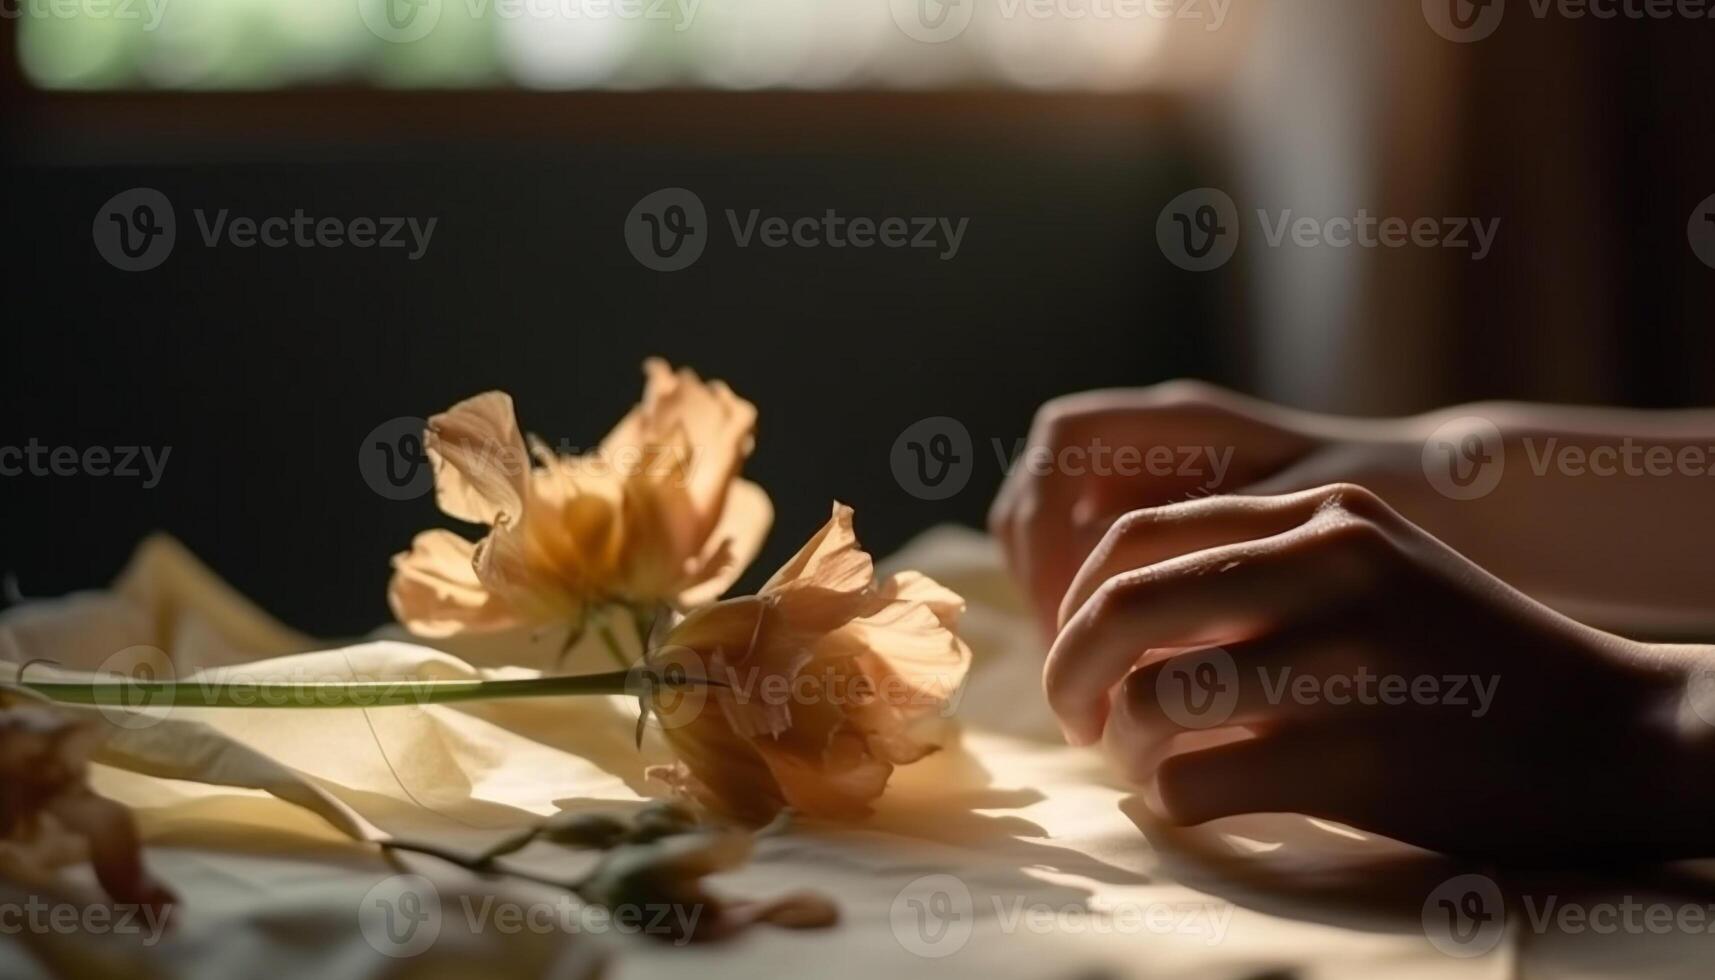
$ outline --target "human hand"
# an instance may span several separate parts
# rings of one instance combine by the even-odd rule
[[[1286,411],[1200,382],[1176,381],[1141,389],[1088,392],[1056,399],[1039,409],[1024,450],[1012,468],[988,515],[990,528],[1045,626],[1052,626],[1066,588],[1090,549],[1117,517],[1132,510],[1217,493],[1232,493],[1281,471],[1335,440],[1328,419]],[[1095,454],[1123,447],[1139,453],[1128,467],[1111,458],[1102,466]]]
[[[1653,412],[1498,403],[1461,405],[1414,417],[1370,420],[1296,412],[1196,382],[1179,381],[1148,388],[1078,394],[1045,404],[990,513],[990,527],[1045,628],[1051,628],[1071,577],[1111,523],[1127,511],[1216,494],[1269,495],[1340,483],[1363,484],[1420,527],[1528,595],[1584,622],[1638,637],[1715,638],[1715,610],[1709,607],[1706,584],[1715,570],[1715,524],[1707,520],[1709,477],[1715,470],[1715,411]]]
[[[1662,857],[1715,853],[1714,707],[1689,707],[1688,684],[1715,666],[1715,650],[1641,644],[1583,627],[1510,588],[1406,520],[1360,486],[1336,485],[1282,496],[1213,498],[1135,512],[1114,523],[1074,577],[1066,595],[1064,625],[1044,669],[1047,697],[1073,743],[1101,741],[1130,779],[1154,783],[1165,818],[1183,825],[1246,812],[1291,812],[1328,818],[1444,852],[1526,855]]]

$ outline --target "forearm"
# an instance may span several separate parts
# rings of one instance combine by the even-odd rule
[[[1451,419],[1487,418],[1501,434],[1500,452],[1481,456],[1489,447],[1476,447],[1494,486],[1463,500],[1420,476],[1417,491],[1401,493],[1401,509],[1481,564],[1536,597],[1584,620],[1635,634],[1706,640],[1715,634],[1715,456],[1715,411],[1645,412],[1486,403],[1449,409],[1400,423],[1406,456],[1415,449],[1426,477],[1437,432]]]

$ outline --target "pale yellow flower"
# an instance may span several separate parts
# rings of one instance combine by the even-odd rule
[[[955,694],[969,666],[971,653],[955,631],[964,600],[925,576],[909,571],[877,581],[871,559],[856,543],[851,508],[836,503],[831,520],[756,595],[734,598],[692,611],[672,629],[653,658],[664,672],[676,665],[688,676],[710,678],[718,685],[662,690],[653,706],[677,765],[650,771],[682,793],[717,810],[746,820],[764,820],[786,805],[812,816],[845,819],[865,816],[897,766],[915,761],[939,748],[935,722]]]
[[[409,551],[396,556],[388,600],[397,618],[416,634],[440,638],[462,632],[562,623],[578,627],[592,607],[615,602],[646,610],[662,604],[682,608],[717,598],[757,554],[773,516],[765,492],[737,476],[754,443],[755,408],[720,382],[705,383],[693,372],[653,358],[645,363],[646,384],[643,401],[622,420],[594,453],[567,457],[521,435],[510,396],[494,391],[468,399],[429,419],[426,447],[434,465],[438,505],[448,516],[489,526],[489,535],[474,543],[446,529],[420,533]]]

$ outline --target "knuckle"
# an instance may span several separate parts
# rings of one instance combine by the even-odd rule
[[[1383,566],[1396,550],[1393,538],[1383,525],[1371,520],[1347,514],[1330,524],[1321,536],[1323,544],[1340,554],[1349,556],[1364,566],[1372,569]]]
[[[1081,414],[1083,401],[1078,395],[1063,395],[1051,399],[1039,406],[1032,423],[1032,436],[1030,441],[1033,445],[1051,441],[1064,429],[1070,420]]]
[[[1086,607],[1093,622],[1102,622],[1125,614],[1142,600],[1150,581],[1136,574],[1122,573],[1107,579],[1098,586]]]
[[[1190,523],[1219,517],[1231,512],[1264,505],[1262,499],[1222,495],[1204,497],[1136,509],[1126,513],[1116,520],[1109,530],[1109,539],[1117,540],[1155,533],[1165,526],[1181,523]]]
[[[1378,495],[1367,487],[1356,483],[1344,482],[1330,485],[1325,489],[1327,506],[1338,508],[1358,518],[1377,523],[1383,522],[1391,517],[1392,511]]]
[[[1180,378],[1160,383],[1149,389],[1152,398],[1159,403],[1167,405],[1209,405],[1223,402],[1225,394],[1219,387],[1198,379]]]
[[[1158,513],[1157,508],[1143,508],[1127,512],[1113,522],[1103,536],[1102,546],[1104,550],[1122,542],[1133,539],[1140,534],[1147,533],[1148,528],[1157,521]]]

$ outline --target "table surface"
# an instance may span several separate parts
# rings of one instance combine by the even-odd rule
[[[725,943],[684,948],[635,934],[542,885],[482,878],[429,856],[384,857],[372,841],[390,835],[473,851],[561,809],[627,811],[661,790],[642,771],[665,757],[654,741],[632,745],[633,706],[605,698],[350,711],[269,712],[175,708],[164,722],[115,732],[91,776],[97,789],[137,810],[152,868],[182,896],[168,935],[89,922],[18,930],[0,949],[0,976],[70,975],[344,977],[489,975],[650,977],[694,972],[705,980],[779,975],[1065,977],[1709,977],[1715,953],[1715,879],[1697,866],[1636,880],[1541,874],[1526,878],[1453,862],[1348,830],[1288,815],[1246,817],[1184,831],[1154,823],[1142,798],[1108,771],[1098,754],[1062,744],[1037,690],[1042,650],[986,539],[968,530],[937,529],[885,564],[924,571],[968,598],[964,630],[976,660],[955,710],[962,732],[949,748],[897,772],[871,820],[847,827],[805,821],[759,844],[750,864],[713,879],[721,894],[756,899],[812,887],[838,902],[842,921],[827,931],[758,928]],[[25,606],[0,616],[0,681],[35,656],[88,670],[125,645],[163,645],[184,674],[241,669],[247,678],[529,676],[515,649],[451,642],[438,650],[390,637],[330,650],[273,622],[170,543],[155,539],[110,590]],[[592,858],[551,844],[537,844],[509,860],[537,875],[572,877]],[[43,903],[43,889],[0,881],[0,910]],[[1492,887],[1495,914],[1460,920],[1461,903]],[[73,869],[61,881],[70,902],[88,877]]]

